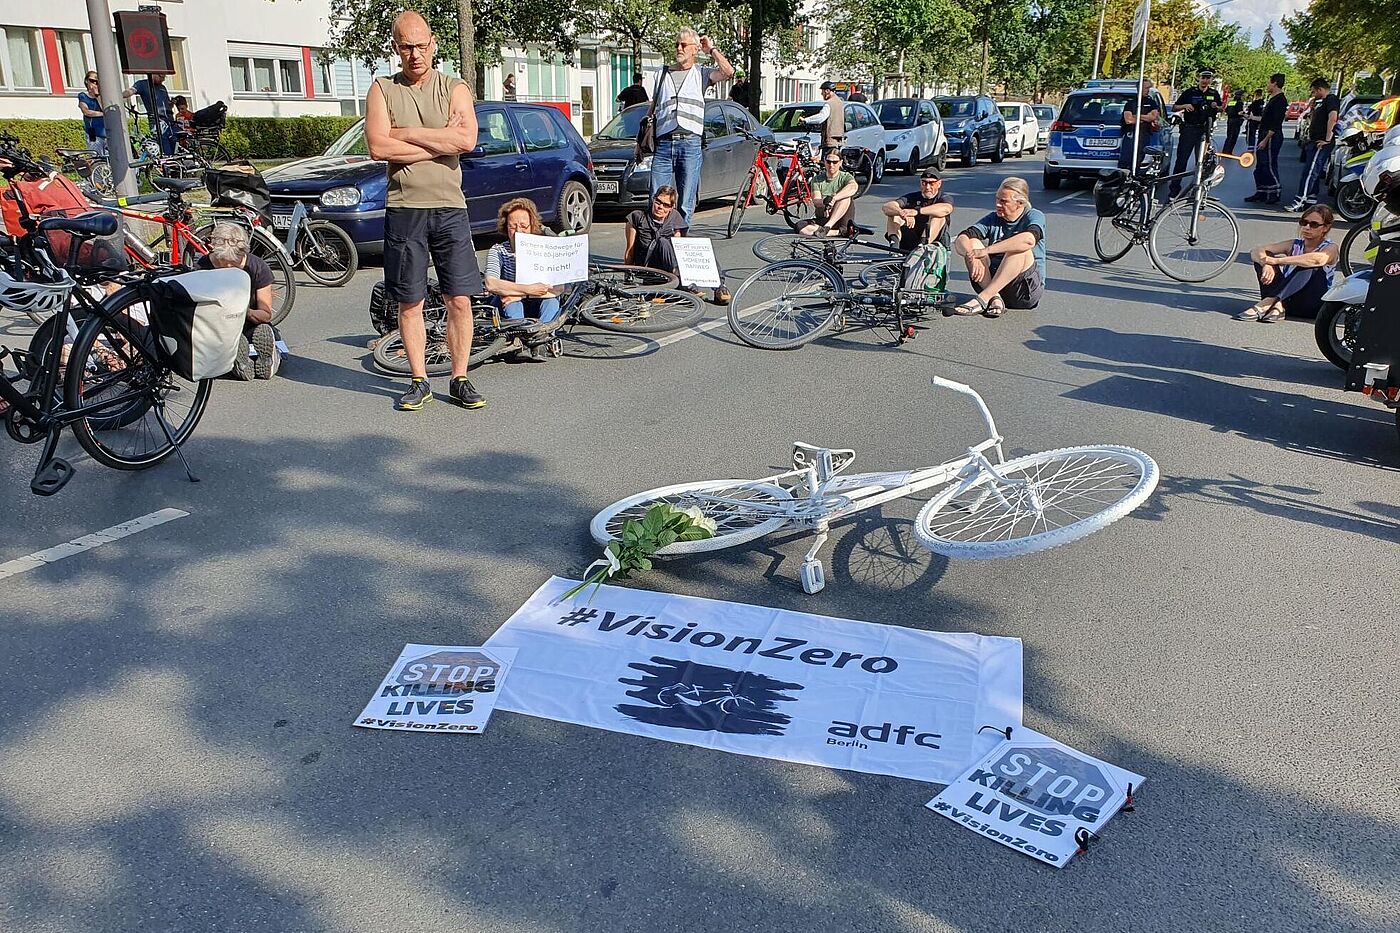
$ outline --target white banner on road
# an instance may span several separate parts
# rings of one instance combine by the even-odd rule
[[[1022,648],[1020,639],[922,631],[764,607],[609,586],[589,588],[571,601],[554,603],[574,582],[552,577],[485,643],[488,650],[514,648],[519,654],[498,701],[500,708],[550,719],[748,755],[945,783],[1002,739],[977,730],[986,723],[1019,725],[1022,694]]]
[[[521,233],[516,235],[516,283],[562,285],[585,281],[588,277],[589,238],[587,234],[556,237]]]
[[[708,237],[686,237],[672,237],[671,241],[677,261],[679,280],[686,285],[705,287],[718,287],[722,282],[713,251],[712,242]]]
[[[407,644],[354,725],[366,728],[471,733],[483,732],[498,699],[501,683],[515,657],[515,652],[509,649],[488,651],[475,646],[443,646]]]
[[[1030,729],[1013,728],[1011,739],[1000,739],[996,747],[974,764],[927,804],[929,808],[980,834],[1059,868],[1067,864],[1080,846],[1076,837],[1082,829],[1094,834],[1128,802],[1128,794],[1143,785],[1144,777],[1087,755]]]

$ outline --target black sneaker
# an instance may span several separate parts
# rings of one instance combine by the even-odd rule
[[[479,409],[485,407],[486,401],[483,395],[476,391],[467,377],[456,377],[451,380],[449,391],[449,399],[464,408],[471,410]]]
[[[1262,202],[1266,199],[1266,195],[1261,192],[1256,192],[1256,193],[1243,199],[1245,202],[1254,203],[1258,203]]]
[[[428,379],[413,378],[408,391],[399,397],[396,406],[399,411],[416,411],[422,409],[426,403],[434,398]]]
[[[251,337],[252,346],[257,352],[257,356],[253,361],[253,373],[255,378],[262,380],[270,379],[275,373],[277,366],[276,334],[270,324],[260,324],[253,329]]]
[[[249,349],[250,344],[246,336],[240,335],[233,367],[229,374],[231,378],[241,381],[251,381],[255,376],[255,362],[250,358]]]

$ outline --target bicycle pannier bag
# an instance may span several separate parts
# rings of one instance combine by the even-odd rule
[[[257,212],[266,224],[271,225],[270,205],[271,201],[269,190],[263,177],[250,163],[242,162],[204,170],[204,178],[210,197],[211,205],[217,207],[243,207]]]
[[[232,369],[246,320],[251,284],[248,274],[243,269],[216,269],[195,271],[157,280],[146,285],[150,318],[158,350],[174,371],[185,379],[198,380],[223,376]]]
[[[1111,176],[1100,178],[1095,184],[1093,195],[1096,213],[1101,217],[1114,217],[1122,213],[1127,208],[1127,200],[1123,176],[1115,174]]]
[[[948,250],[939,242],[919,246],[912,250],[904,262],[901,281],[901,289],[905,291],[919,291],[929,295],[942,294],[946,289],[948,258]]]
[[[47,212],[56,211],[75,211],[71,216],[91,211],[92,207],[77,185],[63,174],[36,180],[28,180],[17,177],[0,197],[0,211],[3,215],[5,231],[12,236],[19,237],[27,232],[20,222],[20,207],[13,190],[17,189],[30,216],[36,219]]]
[[[192,124],[196,130],[211,130],[222,129],[226,125],[227,105],[222,101],[218,101],[213,104],[196,111],[192,115]]]

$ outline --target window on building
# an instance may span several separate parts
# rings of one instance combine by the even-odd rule
[[[248,80],[247,63],[246,59],[230,57],[229,62],[230,76],[232,89],[235,94],[247,93],[252,90]]]
[[[302,94],[303,64],[299,59],[295,61],[283,59],[277,61],[279,76],[279,92],[285,94]]]
[[[314,51],[312,55],[312,76],[314,93],[317,97],[332,96],[334,84],[330,61],[319,51]]]
[[[801,100],[814,100],[818,96],[815,82],[799,82],[799,92]]]
[[[543,57],[537,49],[530,49],[527,54],[527,84],[525,94],[521,94],[521,99],[536,100],[553,100],[564,101],[569,100],[568,89],[567,70],[559,56]]]
[[[69,89],[80,90],[84,88],[83,79],[87,71],[91,69],[91,57],[88,52],[85,33],[76,31],[60,30],[55,32],[64,86]]]
[[[793,78],[778,78],[776,82],[777,99],[776,104],[781,105],[797,102],[798,82]]]
[[[301,47],[255,46],[240,46],[231,42],[229,60],[230,75],[234,94],[239,95],[305,97],[304,73]],[[313,63],[313,80],[317,81],[317,86],[324,85],[329,95],[330,79],[328,67],[325,74],[316,77],[317,68]]]
[[[263,93],[277,93],[274,75],[274,63],[272,59],[256,58],[251,60],[253,90]]]
[[[0,27],[0,32],[3,36],[3,42],[0,46],[0,86],[12,90],[35,90],[45,88],[43,67],[37,31],[27,27]]]

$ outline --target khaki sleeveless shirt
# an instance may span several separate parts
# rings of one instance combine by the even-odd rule
[[[841,98],[834,94],[826,103],[828,107],[828,116],[822,127],[822,142],[824,147],[831,147],[837,145],[839,140],[845,135],[844,104]]]
[[[459,156],[451,155],[409,164],[389,163],[388,176],[387,206],[391,208],[464,208],[466,204],[462,189]],[[392,126],[396,128],[446,128],[450,112],[450,101],[453,88],[464,81],[433,70],[421,87],[413,87],[402,74],[374,79],[386,101]]]

